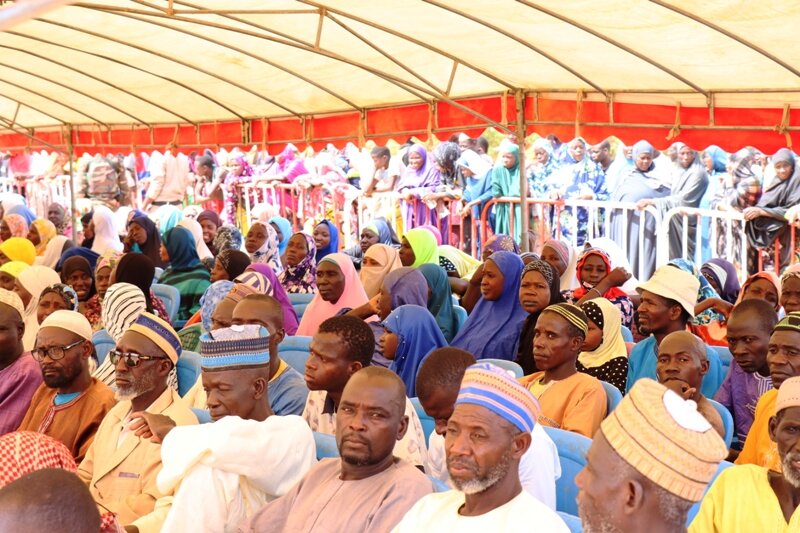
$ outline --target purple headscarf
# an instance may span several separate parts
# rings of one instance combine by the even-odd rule
[[[261,274],[268,279],[271,285],[271,289],[267,289],[264,293],[274,298],[279,302],[283,311],[284,319],[284,328],[287,335],[293,335],[296,333],[299,323],[296,313],[292,305],[284,288],[279,281],[276,274],[268,264],[250,264],[245,271],[253,271]]]
[[[427,297],[428,287],[426,279],[418,269],[410,267],[402,267],[391,272],[385,276],[383,283],[389,291],[391,295],[391,308],[394,309],[402,305],[418,305],[423,307],[427,307]]]
[[[239,154],[231,160],[239,163],[242,167],[242,174],[238,177],[243,177],[247,176],[248,177],[253,175],[253,169],[247,161],[243,154]]]
[[[416,153],[422,157],[423,161],[423,165],[418,169],[414,170],[409,166],[406,167],[401,176],[397,189],[398,191],[407,188],[425,187],[434,183],[438,176],[438,170],[435,165],[424,146],[419,144],[415,144],[408,148],[408,154]]]
[[[512,252],[515,254],[519,254],[519,248],[515,240],[511,236],[504,234],[496,234],[488,239],[484,248],[484,250],[490,250],[492,253],[502,251]]]
[[[738,297],[740,290],[740,285],[735,266],[727,260],[719,258],[712,258],[701,266],[701,274],[707,279],[714,280],[721,290],[720,298],[730,303],[735,303]]]

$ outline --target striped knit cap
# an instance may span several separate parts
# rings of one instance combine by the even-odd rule
[[[568,322],[583,332],[584,336],[587,334],[588,328],[588,320],[585,313],[577,306],[565,303],[557,303],[549,306],[542,311],[545,312],[553,312],[558,314],[565,318]]]
[[[617,407],[601,424],[600,430],[610,445],[621,458],[649,480],[670,493],[688,501],[696,502],[701,500],[708,484],[714,476],[720,462],[726,458],[728,450],[721,437],[698,411],[695,402],[684,399],[652,379],[644,378],[637,381]]]
[[[792,312],[787,314],[784,318],[780,320],[774,328],[773,331],[786,330],[791,331],[795,331],[800,332],[800,312]]]
[[[528,432],[532,431],[541,411],[540,405],[534,396],[514,378],[512,374],[492,364],[484,362],[472,365],[468,367],[463,378],[457,399],[455,404],[469,404],[478,405],[486,408],[510,422],[521,431]]]
[[[222,328],[201,336],[200,341],[201,366],[203,371],[223,371],[253,368],[267,366],[270,360],[269,345],[269,331],[261,325],[235,325],[228,328]]]

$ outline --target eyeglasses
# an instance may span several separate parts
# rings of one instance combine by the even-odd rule
[[[43,361],[47,355],[53,361],[61,360],[69,350],[87,341],[83,339],[81,339],[71,344],[64,346],[55,346],[44,349],[40,348],[34,348],[31,352],[32,356],[38,361]]]
[[[167,357],[150,356],[127,352],[122,352],[114,349],[110,351],[108,355],[112,364],[116,366],[120,358],[124,358],[126,366],[130,368],[137,367],[141,361],[168,359]]]

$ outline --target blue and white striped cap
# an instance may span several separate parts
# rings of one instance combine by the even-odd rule
[[[270,360],[269,345],[269,331],[261,325],[235,325],[230,327],[219,329],[200,337],[200,343],[201,366],[203,371],[222,371],[260,367],[268,365]]]

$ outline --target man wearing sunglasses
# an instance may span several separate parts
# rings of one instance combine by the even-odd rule
[[[122,336],[108,356],[115,366],[118,403],[102,421],[93,442],[78,469],[78,474],[88,485],[93,497],[101,508],[116,513],[119,523],[140,531],[159,531],[169,507],[154,510],[156,499],[170,494],[163,494],[157,489],[156,478],[162,466],[160,443],[140,436],[139,430],[148,416],[159,414],[167,416],[179,425],[197,424],[197,418],[183,402],[177,392],[168,386],[168,375],[177,362],[181,349],[179,337],[169,324],[153,314],[145,312],[140,315],[133,324]]]
[[[92,343],[92,328],[86,317],[76,311],[60,310],[51,314],[43,321],[37,334],[36,343],[31,353],[39,364],[44,381],[34,395],[27,413],[18,430],[44,433],[65,444],[70,450],[77,463],[83,459],[103,418],[115,404],[114,394],[106,385],[91,377],[89,369],[89,361],[94,351]]]

